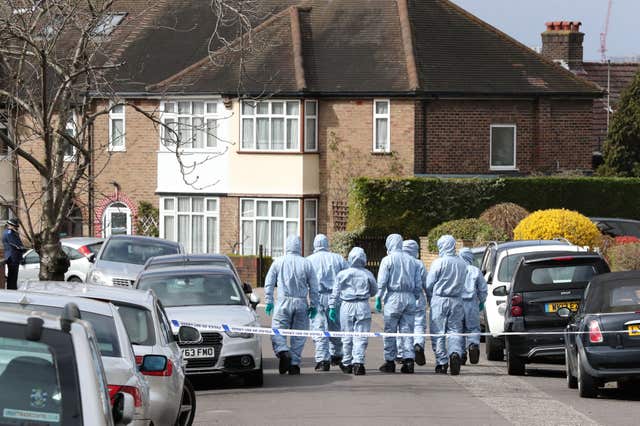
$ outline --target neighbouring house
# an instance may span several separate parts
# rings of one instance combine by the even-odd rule
[[[7,220],[12,217],[16,206],[16,202],[15,158],[11,153],[7,146],[0,137],[0,229],[2,229]],[[0,109],[0,131],[6,135],[8,134],[8,129],[3,119],[2,111]]]
[[[593,106],[592,136],[596,165],[600,160],[602,147],[607,136],[611,115],[615,112],[622,93],[629,86],[640,69],[640,61],[607,62],[585,62],[583,56],[583,46],[584,34],[580,30],[581,23],[568,21],[552,21],[546,23],[546,31],[542,33],[542,55],[559,63],[576,74],[598,85],[606,95],[595,100]]]
[[[210,37],[213,25],[209,3],[180,0],[163,2],[133,31],[119,39],[111,61],[125,64],[114,77],[114,86],[123,100],[155,115],[164,126],[156,125],[131,106],[115,108],[94,127],[94,139],[106,147],[97,157],[94,170],[101,170],[92,183],[84,216],[85,233],[108,236],[112,233],[134,232],[139,201],[148,201],[159,208],[159,230],[162,237],[182,242],[189,251],[255,254],[261,245],[267,254],[282,255],[287,235],[296,234],[303,238],[305,255],[311,253],[314,234],[344,230],[349,182],[355,176],[384,176],[521,175],[568,170],[590,171],[595,142],[591,126],[595,99],[601,98],[603,89],[540,55],[447,0],[342,1],[260,1],[264,13],[256,14],[249,50],[243,50],[250,37],[234,38],[228,28],[230,45],[222,45]]]

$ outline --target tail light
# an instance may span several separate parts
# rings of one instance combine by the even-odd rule
[[[522,304],[523,300],[522,296],[520,294],[516,294],[512,296],[511,301],[511,315],[514,317],[521,317],[523,314]]]
[[[85,245],[80,247],[77,250],[82,254],[85,256],[90,256],[92,253],[88,247],[88,246]]]
[[[601,331],[599,325],[598,321],[594,320],[592,320],[589,324],[589,339],[590,343],[602,343],[603,341],[603,336]]]
[[[112,406],[114,402],[114,398],[117,393],[122,392],[130,394],[134,399],[134,403],[135,407],[142,407],[142,401],[140,393],[138,388],[131,386],[107,385]]]

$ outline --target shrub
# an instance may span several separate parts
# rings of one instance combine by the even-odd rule
[[[640,270],[640,243],[629,243],[610,247],[607,252],[609,263],[612,271],[619,271]]]
[[[437,240],[443,235],[449,234],[458,240],[470,241],[474,243],[481,244],[491,240],[504,241],[508,237],[501,231],[496,229],[484,221],[477,219],[461,219],[442,223],[431,230],[428,235],[429,245],[429,250],[433,252],[437,251]]]
[[[577,212],[564,209],[550,209],[548,210],[541,210],[534,212],[521,221],[519,225],[514,229],[514,239],[519,240],[542,239],[565,238],[574,244],[581,246],[588,246],[594,248],[599,246],[601,242],[601,235],[596,225],[588,218]]]
[[[355,245],[355,243],[360,234],[356,232],[335,232],[331,240],[331,250],[342,255],[346,259],[348,256],[349,252]]]
[[[484,211],[480,216],[479,219],[491,225],[496,229],[501,231],[510,238],[513,238],[513,230],[525,217],[529,215],[529,211],[514,203],[506,202],[508,203],[503,203],[497,204]]]

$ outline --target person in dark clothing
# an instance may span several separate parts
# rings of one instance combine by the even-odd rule
[[[19,225],[16,219],[9,219],[6,224],[6,228],[2,236],[2,240],[4,248],[4,257],[3,261],[7,266],[7,275],[6,288],[16,290],[19,269],[25,249],[18,233],[18,229]]]

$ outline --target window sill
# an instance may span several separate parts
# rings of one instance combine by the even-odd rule
[[[490,171],[503,172],[518,172],[520,171],[519,168],[515,167],[490,167]]]
[[[108,152],[114,153],[112,152],[126,152],[126,148],[116,148],[118,149],[112,148],[110,148],[109,147]]]
[[[371,154],[375,156],[390,156],[394,155],[394,152],[392,151],[372,151]]]
[[[236,154],[245,155],[295,155],[314,154],[318,154],[318,151],[307,151],[303,152],[299,151],[283,151],[249,150],[238,150]]]

